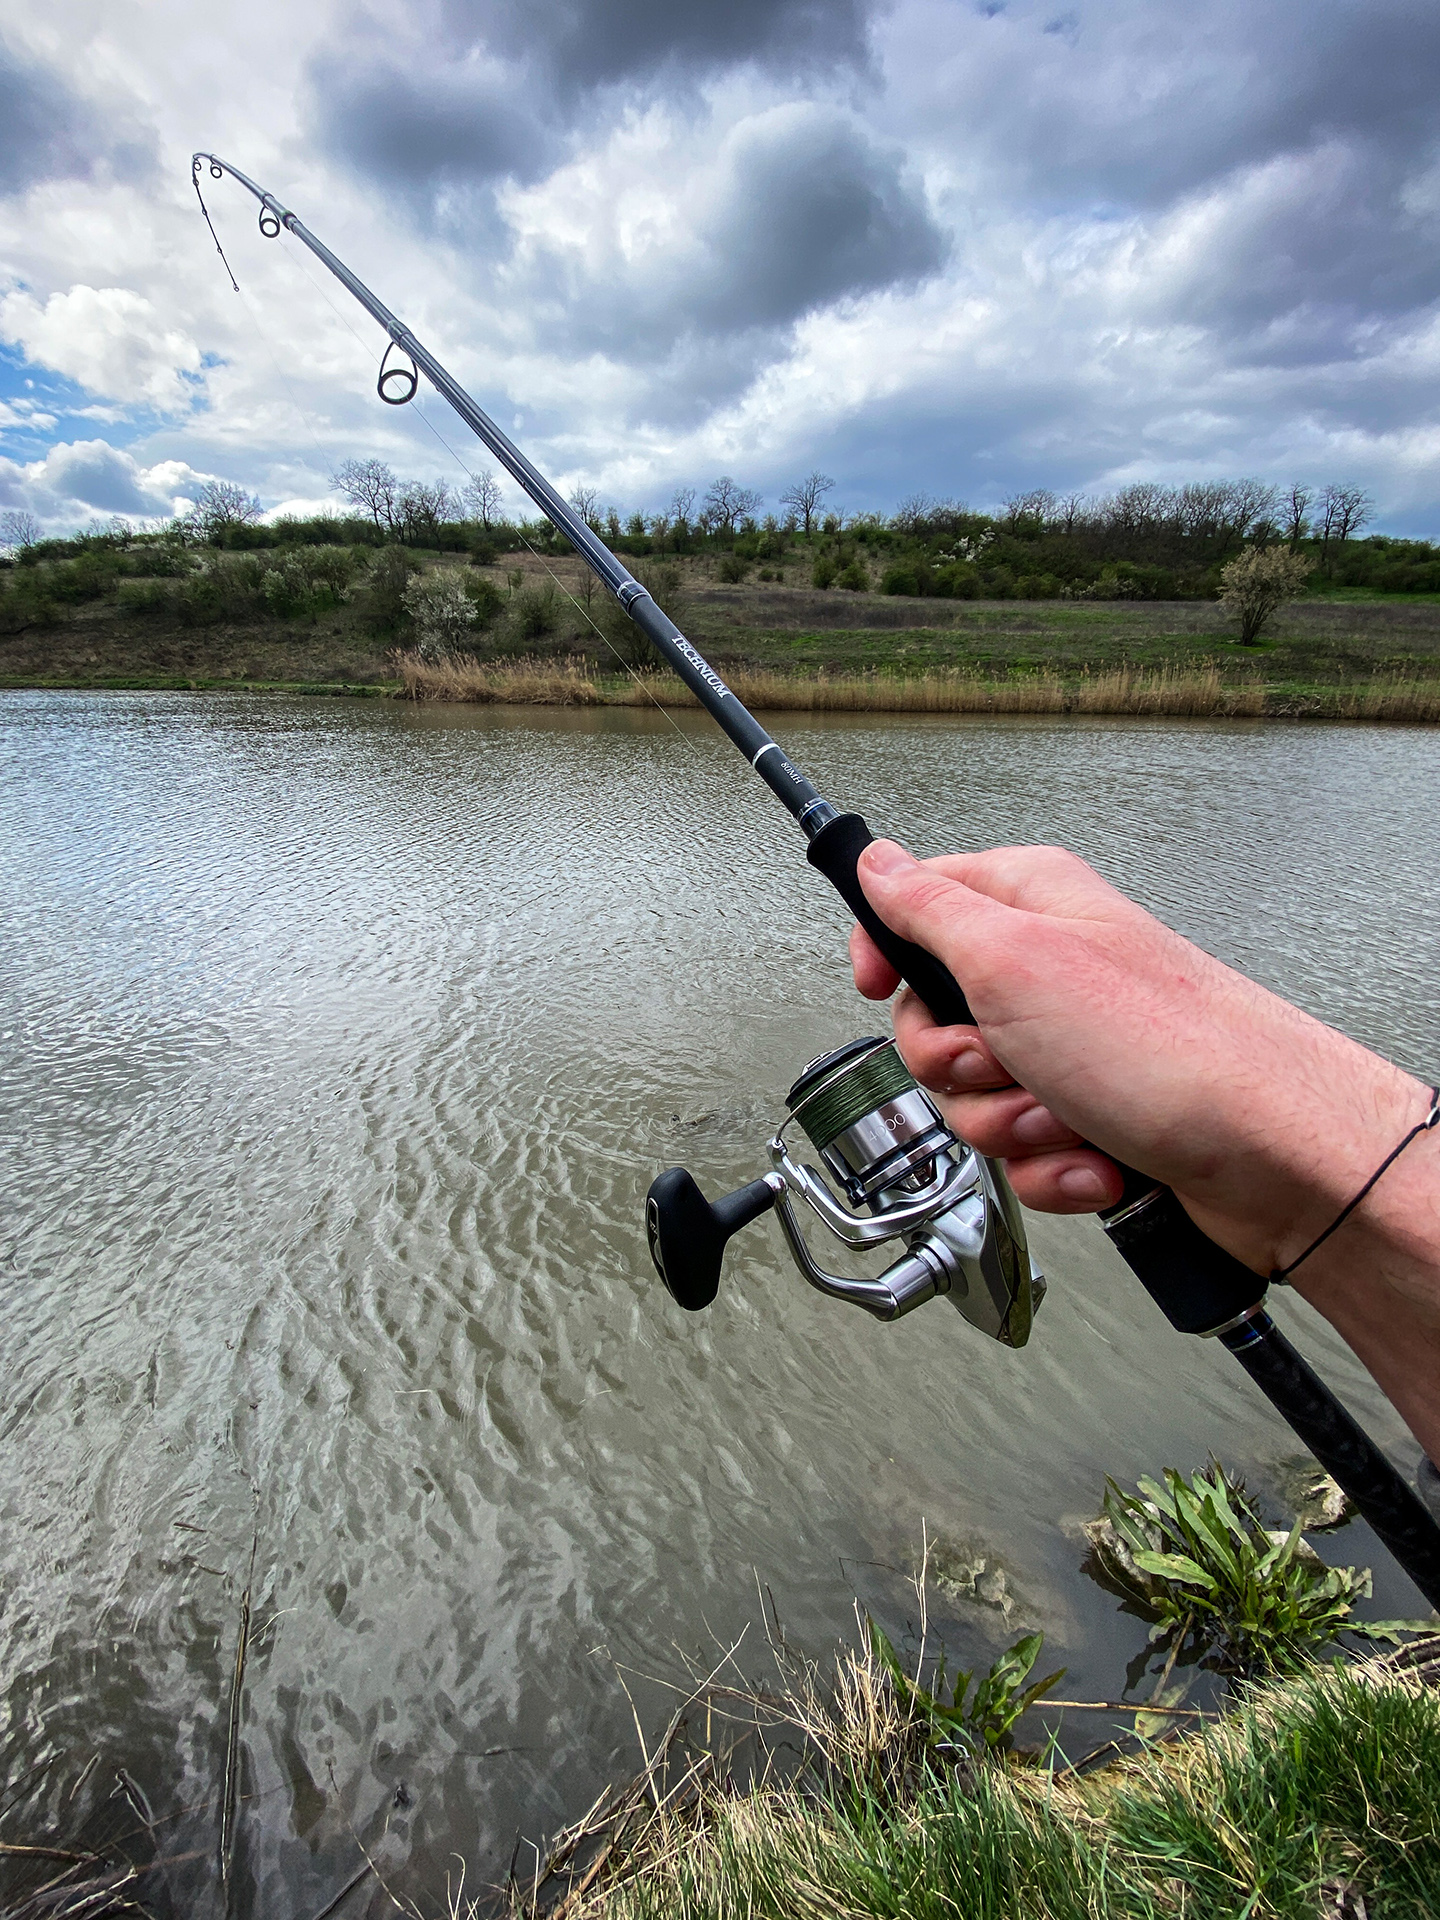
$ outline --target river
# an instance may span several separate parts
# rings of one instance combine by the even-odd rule
[[[234,1913],[309,1915],[346,1882],[370,1844],[398,1890],[435,1904],[458,1854],[475,1882],[503,1876],[518,1834],[542,1838],[639,1757],[618,1662],[651,1726],[669,1715],[664,1686],[742,1631],[762,1671],[757,1579],[794,1640],[820,1652],[848,1627],[856,1594],[899,1634],[915,1610],[905,1582],[925,1528],[952,1559],[985,1557],[1011,1605],[942,1605],[945,1639],[967,1665],[1034,1625],[1082,1698],[1115,1693],[1145,1631],[1082,1573],[1079,1528],[1104,1484],[1220,1453],[1263,1491],[1295,1443],[1221,1350],[1171,1334],[1088,1221],[1032,1223],[1051,1288],[1026,1351],[1000,1350],[940,1302],[887,1329],[806,1289],[766,1220],[735,1243],[716,1307],[685,1317],[657,1285],[643,1247],[642,1195],[658,1168],[684,1161],[712,1194],[755,1176],[786,1086],[807,1057],[881,1024],[848,982],[844,911],[810,870],[790,822],[701,718],[638,712],[492,711],[287,697],[15,693],[0,695],[3,1448],[0,1452],[0,1664],[9,1788],[41,1762],[8,1826],[104,1817],[122,1766],[163,1821],[189,1912],[218,1902],[212,1844],[242,1589],[251,1587],[254,1630],[243,1695]],[[1435,1063],[1440,733],[1277,724],[836,716],[779,723],[781,741],[824,791],[925,851],[1041,838],[1071,845],[1186,934],[1428,1078]],[[1302,1304],[1282,1302],[1284,1323],[1399,1460],[1417,1451],[1357,1365]],[[1359,1525],[1335,1549],[1375,1567],[1381,1612],[1416,1612],[1417,1596]]]

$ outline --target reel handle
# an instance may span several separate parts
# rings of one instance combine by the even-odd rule
[[[1266,1282],[1202,1233],[1171,1191],[1137,1170],[1118,1162],[1125,1184],[1120,1202],[1100,1216],[1109,1237],[1176,1330],[1209,1335],[1240,1320],[1265,1297]],[[865,895],[858,876],[858,857],[874,838],[862,816],[843,812],[821,827],[807,850],[807,860],[829,879],[880,951],[943,1026],[976,1024],[961,988],[944,964],[925,949],[896,935],[877,915]]]
[[[716,1297],[726,1243],[735,1233],[774,1206],[784,1184],[775,1175],[764,1176],[710,1204],[688,1171],[676,1166],[659,1175],[648,1190],[646,1205],[647,1237],[652,1260],[669,1293],[682,1308],[695,1313],[709,1306]]]

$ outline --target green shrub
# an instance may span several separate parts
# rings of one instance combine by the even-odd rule
[[[976,567],[969,562],[957,561],[941,567],[935,572],[935,592],[942,597],[958,599],[971,599],[979,596],[980,590],[980,579]]]
[[[171,540],[140,544],[126,554],[126,572],[135,577],[148,576],[158,578],[180,577],[194,569],[195,562],[182,546]]]
[[[722,555],[717,568],[717,576],[723,583],[740,584],[749,576],[750,564],[739,552]]]
[[[823,554],[816,558],[812,568],[812,584],[815,588],[823,590],[829,589],[836,579],[839,572],[838,564],[832,556]]]
[[[870,583],[868,571],[859,557],[855,556],[851,558],[835,579],[839,587],[848,591],[868,591]]]
[[[172,604],[178,620],[185,626],[198,626],[253,616],[265,603],[262,590],[268,573],[261,560],[251,552],[234,553],[215,551],[199,568],[180,579],[172,591]]]
[[[411,577],[421,571],[421,563],[406,549],[394,544],[381,548],[369,568],[367,611],[372,624],[382,632],[396,632],[405,617],[404,595]]]
[[[506,599],[491,579],[471,575],[463,581],[463,589],[475,605],[475,622],[481,629],[491,624],[506,607]]]
[[[136,616],[150,616],[170,610],[172,601],[171,589],[161,580],[144,578],[122,580],[117,587],[117,605],[122,614]]]
[[[521,641],[533,641],[551,634],[559,624],[560,612],[559,598],[553,585],[547,581],[542,587],[523,587],[511,596],[507,610],[507,618],[515,638]]]
[[[17,569],[10,574],[10,584],[0,597],[0,633],[14,634],[36,627],[47,628],[54,625],[59,617],[57,605],[49,593],[44,575],[36,571]]]
[[[51,563],[46,570],[48,593],[51,598],[64,604],[81,604],[107,597],[115,588],[118,568],[114,555],[104,552],[82,552],[76,559]]]

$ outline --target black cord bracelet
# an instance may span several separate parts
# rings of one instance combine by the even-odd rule
[[[1285,1268],[1272,1270],[1270,1284],[1284,1284],[1299,1266],[1303,1264],[1327,1239],[1337,1231],[1365,1199],[1390,1166],[1421,1133],[1434,1129],[1440,1121],[1440,1086],[1431,1088],[1431,1104],[1426,1117],[1409,1130],[1327,1228],[1294,1260]]]

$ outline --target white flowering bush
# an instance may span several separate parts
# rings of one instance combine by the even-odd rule
[[[416,640],[415,650],[424,660],[436,662],[456,651],[467,637],[476,620],[476,605],[454,574],[447,570],[418,575],[409,581],[402,596],[405,611],[414,624]]]

